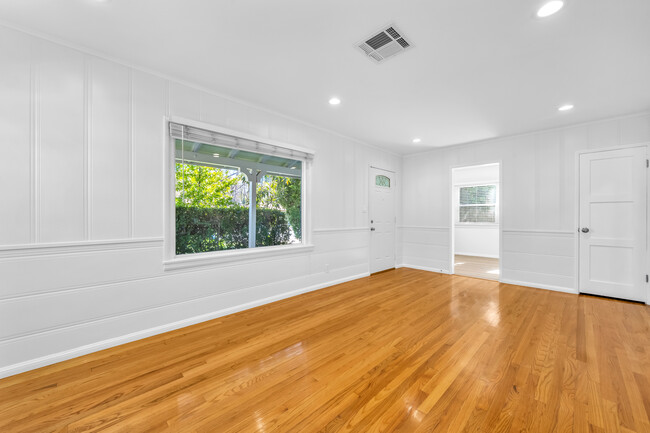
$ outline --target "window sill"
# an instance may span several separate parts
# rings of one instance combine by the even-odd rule
[[[265,247],[260,247],[252,249],[245,249],[191,254],[180,256],[176,256],[172,259],[167,260],[163,262],[164,271],[192,268],[207,267],[227,263],[252,261],[263,258],[278,256],[284,256],[310,252],[314,250],[314,245],[303,244],[297,245],[285,245]]]

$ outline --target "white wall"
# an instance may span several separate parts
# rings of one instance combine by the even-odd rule
[[[459,146],[443,148],[429,152],[404,157],[402,169],[402,223],[399,229],[402,242],[399,252],[398,264],[448,272],[450,268],[450,171],[452,167],[495,162],[501,162],[501,197],[502,203],[501,224],[502,232],[501,281],[552,289],[575,292],[576,253],[575,248],[575,155],[578,150],[599,148],[650,142],[650,114],[646,113],[587,124],[511,137],[500,138]]]
[[[456,224],[454,236],[455,240],[455,254],[471,256],[499,258],[499,229],[498,225],[460,225]]]
[[[497,258],[499,257],[499,224],[463,224],[455,223],[454,228],[454,249],[455,254],[474,256]],[[498,198],[499,180],[499,168],[498,164],[484,165],[454,168],[452,174],[454,213],[454,221],[458,221],[458,210],[459,190],[460,186],[488,184],[497,184],[497,196]]]
[[[370,164],[399,172],[402,159],[376,148],[274,113],[12,30],[0,26],[0,127],[5,134],[0,159],[0,183],[4,195],[0,209],[0,377],[285,297],[368,274],[369,232],[367,226],[368,168]],[[163,271],[163,117],[172,115],[210,123],[258,136],[314,149],[311,204],[314,252],[173,271]]]

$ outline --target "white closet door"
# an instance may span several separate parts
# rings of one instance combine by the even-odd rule
[[[578,235],[580,237],[579,288],[581,292],[611,297],[640,301],[646,301],[646,253],[647,231],[646,218],[647,188],[646,147],[635,147],[623,149],[580,154],[580,199],[579,217],[580,225]]]

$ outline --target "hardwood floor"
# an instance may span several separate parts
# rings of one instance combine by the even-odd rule
[[[499,259],[483,257],[460,255],[454,255],[454,273],[457,275],[467,276],[477,278],[493,280],[499,280]]]
[[[593,297],[572,295],[409,269],[399,269],[278,302],[0,380],[0,432],[139,432],[146,431],[217,432],[462,432],[650,432],[650,308],[643,305]]]

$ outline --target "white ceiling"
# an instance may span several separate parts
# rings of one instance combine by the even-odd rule
[[[543,20],[534,17],[540,0],[321,0],[111,0],[103,4],[93,0],[0,0],[0,19],[153,70],[277,111],[401,153],[417,152],[429,148],[555,127],[650,109],[650,0],[568,0],[562,12]],[[355,44],[387,23],[396,23],[415,47],[377,66],[355,48]],[[569,101],[577,106],[572,112],[559,113],[556,107]],[[344,103],[337,107],[327,105],[331,95],[338,95]],[[411,144],[413,137],[422,137],[421,144]]]

